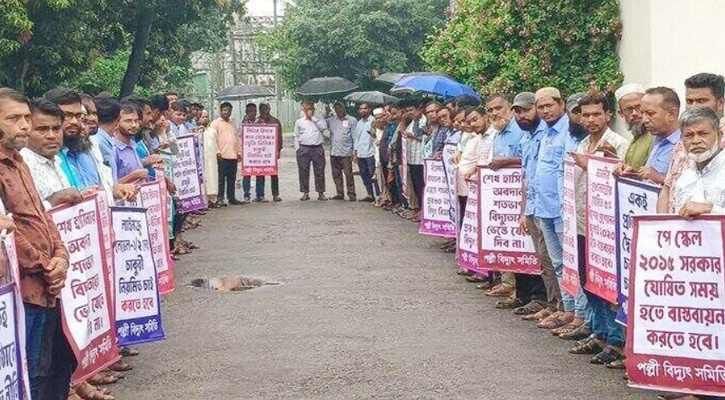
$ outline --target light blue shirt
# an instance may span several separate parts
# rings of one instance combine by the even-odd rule
[[[504,129],[495,136],[493,146],[493,158],[508,157],[521,157],[522,151],[520,143],[523,136],[524,132],[519,126],[513,117]]]
[[[665,138],[655,137],[653,141],[652,148],[649,156],[645,165],[646,166],[654,168],[659,174],[666,175],[672,158],[675,145],[680,141],[681,135],[681,130],[678,129]]]
[[[82,190],[88,187],[97,187],[102,186],[102,184],[95,160],[89,150],[71,154],[65,146],[58,154],[61,159],[68,165],[69,173],[66,173],[72,185],[78,190]]]
[[[523,215],[530,216],[534,215],[537,197],[533,180],[536,174],[536,169],[540,144],[545,132],[547,125],[542,119],[539,124],[535,129],[533,133],[528,132],[524,132],[519,146],[521,150],[522,164],[523,175],[525,179],[526,201],[526,206]],[[529,180],[527,177],[531,177]]]
[[[110,167],[113,154],[113,145],[112,138],[109,133],[104,130],[103,128],[99,127],[97,132],[94,136],[97,140],[99,146],[103,157],[104,164]]]
[[[341,120],[336,115],[327,119],[328,129],[330,130],[331,138],[331,151],[329,155],[339,157],[351,157],[354,149],[355,135],[355,129],[357,121],[354,117],[347,115]]]
[[[447,135],[445,140],[445,144],[446,143],[458,144],[461,138],[461,131],[457,130],[450,130]]]
[[[569,133],[569,117],[564,115],[552,126],[547,126],[541,139],[536,167],[535,176],[532,183],[537,197],[534,211],[534,215],[539,218],[561,218],[561,196],[563,192],[563,160],[571,141]]]
[[[375,153],[375,139],[370,133],[372,129],[373,117],[370,116],[366,119],[360,119],[355,126],[354,135],[354,149],[357,153],[357,158],[367,158],[374,157]]]

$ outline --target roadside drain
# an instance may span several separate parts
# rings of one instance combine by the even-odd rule
[[[278,282],[267,282],[260,279],[245,277],[236,277],[232,276],[230,277],[200,278],[193,279],[190,283],[190,286],[199,288],[224,292],[234,292],[252,290],[264,286],[275,286],[281,284]]]

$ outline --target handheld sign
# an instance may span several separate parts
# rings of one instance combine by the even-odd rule
[[[271,124],[242,124],[241,129],[242,156],[241,171],[243,176],[272,176],[278,174],[277,154],[278,142],[278,126]]]
[[[459,267],[463,268],[473,273],[484,274],[483,270],[479,268],[479,261],[478,257],[479,247],[478,195],[478,178],[476,174],[473,180],[467,180],[466,183],[468,187],[468,194],[465,211],[457,242],[457,249],[458,257],[457,262]]]
[[[580,288],[580,279],[578,269],[579,258],[577,232],[576,180],[575,163],[570,159],[564,159],[563,198],[562,197],[563,247],[563,267],[561,289],[573,296],[576,296]]]
[[[205,197],[202,190],[203,185],[199,172],[202,168],[198,154],[199,141],[197,135],[186,135],[177,138],[178,153],[173,159],[173,181],[176,187],[180,211],[182,213],[188,213],[205,209],[207,206]]]

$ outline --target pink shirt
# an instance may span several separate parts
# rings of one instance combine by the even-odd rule
[[[221,118],[218,118],[211,123],[210,128],[214,128],[217,133],[216,139],[217,145],[217,152],[220,153],[223,159],[236,160],[239,153],[240,153],[239,142],[236,125],[234,120],[225,121]]]

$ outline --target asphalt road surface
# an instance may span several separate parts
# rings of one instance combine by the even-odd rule
[[[507,312],[495,309],[493,300],[455,274],[453,257],[438,250],[439,240],[418,235],[416,225],[366,203],[330,202],[298,202],[297,170],[292,149],[285,149],[281,165],[281,203],[255,204],[210,211],[204,218],[202,227],[184,234],[202,248],[182,258],[176,270],[176,291],[163,299],[163,322],[168,338],[163,342],[138,346],[142,356],[127,359],[136,367],[119,383],[110,387],[119,400],[250,399],[654,399],[655,393],[628,388],[620,372],[589,364],[588,357],[567,354],[571,342],[565,342]],[[188,286],[194,278],[242,276],[282,283],[242,292],[222,293]],[[327,196],[335,195],[327,163]],[[357,177],[358,198],[364,197],[364,188]]]

